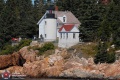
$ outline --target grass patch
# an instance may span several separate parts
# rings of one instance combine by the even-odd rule
[[[94,56],[97,52],[97,43],[91,43],[93,42],[89,43],[78,44],[70,48],[75,49],[76,49],[76,53],[82,53],[88,56]]]
[[[51,55],[55,53],[55,50],[48,50],[43,53],[45,54],[41,54],[45,56],[43,57],[49,57],[47,56]]]

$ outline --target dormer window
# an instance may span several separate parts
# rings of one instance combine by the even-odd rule
[[[67,22],[65,21],[66,17],[63,17],[63,22]]]

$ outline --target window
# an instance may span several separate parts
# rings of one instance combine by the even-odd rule
[[[47,37],[46,33],[45,35],[45,39]]]
[[[73,39],[75,39],[75,33],[73,33]]]
[[[61,34],[61,39],[62,37],[62,32]]]
[[[65,22],[65,17],[63,17],[63,22]]]
[[[45,22],[45,26],[47,24],[46,20]]]
[[[65,34],[64,32],[63,39],[65,38]]]
[[[57,23],[57,26],[59,26],[59,23]]]
[[[68,33],[66,33],[66,37],[68,40]]]

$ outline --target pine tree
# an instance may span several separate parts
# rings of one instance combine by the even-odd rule
[[[111,63],[115,62],[116,58],[114,51],[112,52],[113,51],[109,52],[107,50],[108,47],[106,42],[102,42],[100,41],[98,45],[98,51],[95,56],[94,61],[96,64],[101,63]]]
[[[79,13],[78,19],[79,19],[81,23],[81,27],[79,27],[80,30],[82,34],[81,36],[84,41],[97,41],[98,39],[98,29],[100,24],[101,18],[101,14],[99,14],[103,12],[101,10],[100,12],[101,5],[97,4],[96,1],[97,0],[88,0],[86,1],[82,1],[80,5],[79,4],[79,8],[78,15]]]
[[[4,4],[5,6],[4,0],[0,0],[0,15],[3,9],[4,9]]]
[[[120,24],[120,9],[119,11],[120,7],[120,3],[117,3],[117,0],[111,0],[111,3],[110,4],[106,6],[106,11],[104,16],[103,14],[103,21],[102,21],[99,29],[99,33],[102,35],[99,35],[103,41],[104,38],[104,41],[112,42],[116,44],[116,46],[120,46],[120,34],[119,36],[120,30],[120,26],[119,28]]]
[[[120,1],[118,0],[112,0],[114,1],[110,4],[109,11],[110,12],[111,12],[108,16],[109,21],[110,20],[111,25],[113,32],[112,30],[113,37],[112,35],[113,39],[113,43],[115,43],[116,47],[119,48],[120,48]],[[109,17],[110,17],[110,18],[109,19]]]
[[[99,63],[103,63],[107,62],[108,57],[107,48],[107,47],[106,43],[99,42],[98,49],[98,51],[96,55],[95,56],[94,62],[97,64]]]
[[[0,51],[1,51],[3,44],[3,37],[2,39],[3,32],[2,34],[3,27],[3,23],[2,19],[1,14],[5,6],[4,1],[5,0],[0,0]]]
[[[82,34],[80,35],[83,40],[86,41],[97,41],[99,39],[98,36],[98,29],[100,25],[100,22],[102,18],[101,19],[101,15],[103,15],[105,9],[104,8],[101,4],[97,4],[97,1],[95,0],[64,0],[62,1],[58,1],[57,4],[60,8],[62,10],[68,10],[72,12],[79,20],[81,22],[81,26],[79,27],[80,31]]]
[[[33,23],[38,24],[36,23],[40,20],[39,19],[43,18],[42,17],[45,13],[48,5],[46,4],[42,4],[44,3],[43,0],[34,0],[33,13],[34,11],[33,15],[34,19],[35,22]],[[36,25],[35,24],[36,35],[38,35],[39,29],[38,25]]]

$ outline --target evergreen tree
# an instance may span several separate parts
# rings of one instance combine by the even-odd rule
[[[101,4],[97,4],[97,1],[95,0],[66,0],[60,1],[58,0],[57,4],[60,8],[62,10],[67,10],[72,11],[73,14],[78,18],[81,23],[81,26],[79,27],[80,31],[82,34],[80,35],[83,40],[86,41],[94,41],[98,40],[98,27],[99,29],[101,18],[102,20],[101,16],[104,12],[105,9],[104,8]]]
[[[5,8],[3,16],[2,16],[5,23],[4,26],[7,30],[5,30],[7,37],[9,34],[9,39],[8,37],[9,41],[11,37],[19,37],[17,36],[31,37],[35,34],[36,30],[35,32],[35,25],[36,25],[33,18],[33,7],[31,1],[32,0],[7,0],[6,4],[6,8]]]
[[[115,53],[114,52],[110,53],[107,52],[107,47],[108,47],[106,43],[107,42],[99,42],[98,49],[98,51],[96,55],[95,56],[94,61],[96,64],[101,63],[111,63],[115,62],[116,58]]]
[[[113,37],[112,35],[113,39],[113,43],[115,43],[116,47],[119,48],[120,48],[120,1],[117,0],[113,0],[113,1],[110,6],[109,9],[110,15],[109,13],[108,18],[110,21],[112,29],[112,31]]]
[[[120,26],[119,28],[120,24],[120,9],[119,11],[120,7],[120,3],[116,3],[117,0],[111,0],[111,3],[110,4],[106,6],[106,12],[104,16],[103,14],[103,21],[102,21],[99,29],[99,33],[102,35],[99,35],[103,41],[104,38],[104,41],[112,42],[116,44],[116,46],[120,46],[120,37],[119,32],[120,34],[120,28],[119,30]]]
[[[36,24],[38,24],[36,23],[40,20],[39,19],[43,18],[42,17],[45,13],[47,8],[47,4],[42,4],[44,3],[43,0],[34,0],[33,13],[34,11],[33,15],[35,23]],[[35,28],[36,31],[36,35],[38,35],[39,29],[38,25],[36,25],[35,25],[36,30]]]
[[[4,9],[4,4],[5,6],[4,0],[0,0],[0,15],[3,9]]]
[[[96,63],[96,64],[100,62],[101,63],[105,63],[107,60],[107,56],[108,56],[107,52],[107,48],[105,43],[103,43],[99,42],[98,51],[96,55],[95,56],[94,62]]]
[[[17,3],[15,4],[17,5],[16,7],[17,9],[13,11],[15,11],[17,16],[15,17],[17,18],[16,23],[18,26],[18,27],[15,31],[17,32],[14,34],[18,34],[14,36],[17,36],[28,37],[28,38],[33,36],[34,32],[35,33],[34,29],[35,31],[34,21],[32,21],[33,19],[33,10],[32,12],[33,8],[31,0],[16,0]]]
[[[99,32],[98,31],[100,27],[101,22],[103,19],[103,17],[102,17],[105,13],[106,11],[105,6],[99,3],[98,4],[96,0],[88,0],[85,2],[84,3],[81,7],[81,10],[79,10],[84,12],[80,12],[84,14],[80,15],[79,21],[80,20],[82,24],[81,23],[80,31],[82,32],[82,36],[81,34],[83,40],[86,41],[99,41]],[[84,9],[85,8],[87,9]]]

